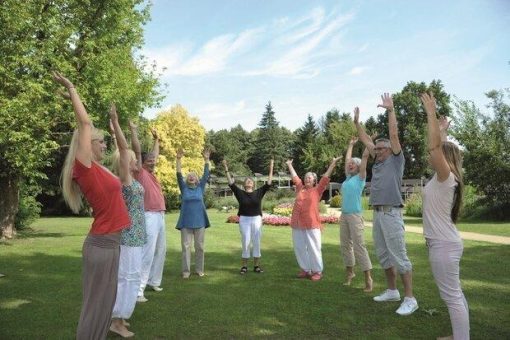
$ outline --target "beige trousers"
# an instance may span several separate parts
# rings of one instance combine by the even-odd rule
[[[340,246],[345,267],[353,267],[357,261],[363,271],[371,270],[372,266],[364,240],[364,222],[363,217],[359,214],[342,214],[340,221]]]
[[[194,242],[195,258],[195,272],[199,274],[204,273],[204,244],[205,228],[182,228],[181,231],[182,262],[182,274],[190,274],[191,250],[191,246]]]

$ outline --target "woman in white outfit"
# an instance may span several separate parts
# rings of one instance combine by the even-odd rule
[[[468,305],[461,288],[460,277],[460,262],[463,251],[463,244],[455,224],[458,218],[462,200],[463,189],[462,166],[462,160],[459,148],[453,143],[446,141],[446,131],[449,124],[443,116],[439,121],[436,117],[436,103],[433,95],[424,93],[421,98],[427,116],[428,126],[428,137],[429,161],[436,173],[423,189],[423,226],[424,234],[429,250],[429,259],[435,281],[439,289],[440,295],[447,305],[454,335],[443,339],[465,340],[470,338],[469,312]]]
[[[250,246],[252,247],[251,251],[254,261],[254,273],[262,273],[263,271],[260,265],[260,256],[261,258],[260,243],[262,230],[262,212],[261,203],[264,196],[270,188],[272,182],[273,166],[274,162],[272,158],[270,164],[269,175],[267,183],[254,191],[254,183],[253,179],[249,177],[245,178],[243,185],[244,191],[235,185],[234,180],[230,175],[228,168],[227,161],[223,159],[223,164],[225,169],[229,185],[239,203],[239,208],[238,213],[242,247],[242,266],[239,273],[243,275],[247,273],[247,264],[250,257]]]
[[[134,336],[134,333],[126,328],[130,325],[126,320],[130,318],[134,310],[141,281],[142,259],[143,247],[147,241],[144,213],[144,190],[141,184],[134,179],[134,172],[138,170],[136,154],[130,150],[119,124],[115,107],[113,105],[110,113],[112,129],[117,140],[117,150],[114,155],[113,164],[114,172],[121,178],[123,198],[126,204],[131,222],[130,226],[122,231],[121,238],[117,293],[116,299],[112,314],[111,331],[125,338]]]

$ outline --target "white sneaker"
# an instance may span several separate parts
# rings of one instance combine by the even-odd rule
[[[393,290],[388,289],[383,292],[383,293],[379,295],[374,297],[373,300],[377,302],[395,301],[399,301],[401,300],[399,292],[397,289]]]
[[[417,302],[417,301],[414,297],[410,298],[405,296],[404,300],[400,306],[396,311],[397,314],[404,316],[410,315],[411,314],[419,308]]]
[[[148,299],[144,297],[146,296],[141,295],[143,296],[138,296],[136,301],[139,302],[144,303],[142,302],[147,302],[148,300]]]
[[[162,287],[158,286],[152,286],[148,285],[153,291],[157,292],[161,292],[163,289]]]

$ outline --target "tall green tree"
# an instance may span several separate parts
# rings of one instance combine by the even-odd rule
[[[433,80],[428,86],[423,82],[419,83],[412,81],[408,82],[404,88],[400,92],[393,94],[393,99],[395,111],[398,123],[399,137],[406,163],[404,173],[404,178],[420,178],[428,174],[428,166],[426,150],[426,135],[425,131],[426,123],[426,118],[419,97],[423,92],[432,92],[435,96],[439,115],[451,116],[450,95],[445,92],[443,84],[440,80]],[[388,114],[386,113],[378,115],[377,122],[375,129],[381,136],[388,138]]]
[[[206,144],[213,146],[214,151],[211,155],[211,159],[217,166],[225,158],[228,162],[230,171],[236,175],[251,175],[251,171],[247,164],[252,145],[250,133],[243,129],[241,125],[238,125],[230,130],[224,129],[215,132],[212,130],[207,133],[206,140]],[[220,176],[225,176],[223,166],[218,166],[211,172],[214,174]]]
[[[96,126],[106,128],[108,107],[111,102],[116,102],[124,123],[130,118],[136,117],[145,107],[155,105],[162,99],[158,95],[158,76],[138,52],[143,42],[143,26],[149,18],[149,10],[144,0],[85,1],[71,0],[44,1],[38,0],[23,2],[12,0],[0,1],[0,114],[0,166],[2,170],[0,177],[0,221],[1,237],[12,237],[15,232],[14,223],[19,204],[19,190],[21,182],[30,184],[31,196],[41,190],[40,181],[47,177],[46,173],[59,173],[60,164],[51,164],[56,160],[61,161],[73,129],[74,117],[69,102],[60,98],[56,93],[57,86],[51,81],[50,70],[59,70],[74,82]]]
[[[293,138],[292,132],[285,128],[280,127],[270,101],[266,106],[266,110],[263,114],[257,130],[253,132],[255,135],[253,149],[248,163],[252,172],[266,174],[269,168],[269,162],[272,157],[274,160],[274,170],[284,169],[286,160],[290,157]]]
[[[319,135],[319,129],[312,116],[309,114],[306,121],[303,126],[297,129],[294,133],[295,137],[294,139],[295,141],[292,148],[293,149],[292,156],[294,160],[293,164],[295,169],[298,174],[301,174],[312,170],[305,167],[305,151],[309,145],[315,144],[317,138]]]
[[[510,89],[501,90],[499,91],[493,90],[485,94],[490,101],[488,108],[492,111],[484,114],[470,101],[460,100],[454,101],[455,111],[452,135],[456,138],[463,148],[464,165],[466,181],[477,188],[479,192],[483,193],[489,204],[494,208],[492,212],[497,212],[500,217],[509,216],[510,206],[510,96]],[[497,217],[493,214],[492,218]]]

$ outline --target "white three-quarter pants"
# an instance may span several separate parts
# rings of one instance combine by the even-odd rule
[[[301,269],[308,272],[311,271],[315,273],[321,273],[323,270],[323,264],[321,246],[321,229],[302,229],[292,228],[292,236],[295,254],[299,265]]]
[[[133,313],[141,280],[141,268],[143,247],[132,247],[121,245],[120,248],[120,253],[118,279],[116,301],[113,309],[112,318],[116,318],[129,319]]]
[[[141,282],[138,296],[142,296],[147,284],[153,286],[160,286],[161,284],[166,254],[166,236],[165,227],[164,212],[159,212],[145,211],[145,217],[147,236],[147,242],[143,248],[141,278]]]
[[[252,255],[256,258],[261,257],[260,244],[261,237],[262,231],[262,218],[259,214],[259,216],[240,216],[239,221],[240,232],[241,236],[242,252],[242,258],[246,259],[250,257],[250,246],[252,246]]]

